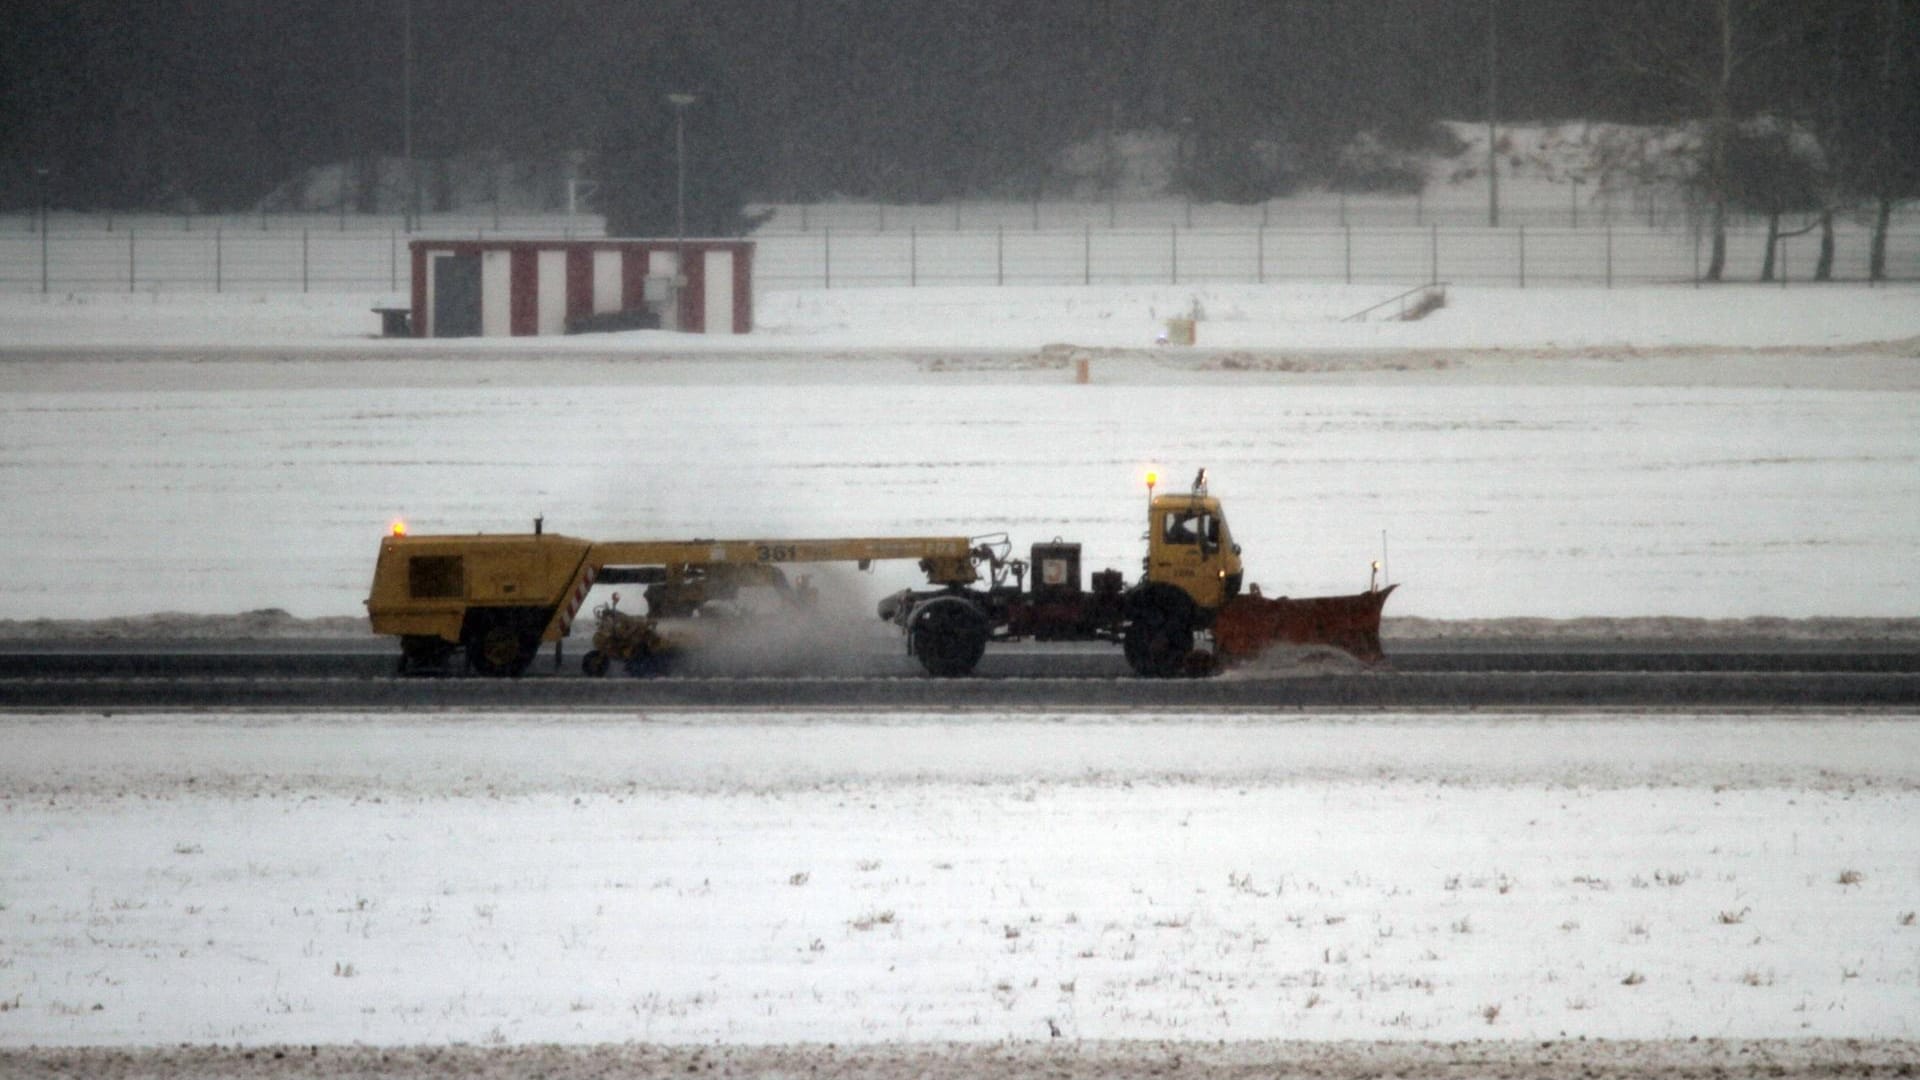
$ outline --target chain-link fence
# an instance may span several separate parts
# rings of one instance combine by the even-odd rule
[[[1432,281],[1519,286],[1562,284],[1604,285],[1698,281],[1707,267],[1706,238],[1698,232],[1637,227],[1559,228],[1392,228],[1096,229],[1090,226],[1077,230],[835,231],[756,236],[754,277],[758,289],[883,286],[1169,284],[1216,282],[1258,283],[1303,280],[1355,283],[1415,283]],[[1761,275],[1767,243],[1764,227],[1729,230],[1725,279],[1752,281]],[[1773,281],[1811,281],[1819,259],[1819,235],[1806,233],[1778,241]],[[1837,230],[1831,278],[1864,282],[1869,276],[1870,232],[1850,225]],[[1920,280],[1920,228],[1905,227],[1888,237],[1887,277],[1894,280]]]
[[[367,291],[400,292],[408,282],[408,242],[417,237],[595,237],[605,235],[604,222],[594,215],[425,214],[408,231],[398,217],[318,214],[224,215],[132,215],[57,213],[42,220],[35,214],[0,218],[0,290],[53,292],[146,291]]]
[[[1707,240],[1699,228],[1597,223],[1572,226],[1348,225],[1315,226],[1183,225],[1108,227],[1087,220],[1076,227],[809,228],[806,232],[764,231],[755,235],[755,291],[801,288],[1142,284],[1308,280],[1357,283],[1556,284],[1603,285],[1697,281],[1707,268]],[[408,287],[408,241],[419,236],[603,236],[600,220],[562,215],[496,219],[489,214],[430,218],[413,233],[392,227],[392,218],[347,218],[347,226],[313,227],[313,215],[182,220],[59,214],[41,228],[37,218],[0,219],[0,290],[16,292],[181,291],[224,292],[341,291],[403,293]],[[1850,218],[1837,223],[1831,278],[1864,282],[1869,276],[1871,230]],[[1786,236],[1775,245],[1774,281],[1789,283],[1813,280],[1822,239],[1817,229]],[[1729,230],[1725,280],[1760,279],[1767,246],[1764,225],[1746,224]],[[1920,222],[1907,215],[1887,237],[1886,278],[1920,281]]]

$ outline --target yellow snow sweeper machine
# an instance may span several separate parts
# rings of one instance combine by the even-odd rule
[[[763,540],[592,541],[547,532],[538,518],[531,534],[409,535],[400,524],[382,540],[367,606],[374,632],[399,637],[402,672],[447,671],[458,655],[468,670],[487,676],[517,676],[527,669],[544,643],[564,641],[589,590],[598,585],[643,585],[645,614],[602,604],[595,648],[581,659],[587,674],[605,674],[616,661],[634,674],[658,674],[670,668],[674,623],[723,607],[744,587],[770,588],[799,608],[807,606],[812,586],[790,580],[785,568],[813,564],[916,560],[926,585],[893,593],[878,604],[879,617],[901,628],[907,649],[931,676],[965,676],[974,670],[989,644],[1020,641],[1108,641],[1120,644],[1130,668],[1141,676],[1161,678],[1208,673],[1281,644],[1332,647],[1370,664],[1384,660],[1379,634],[1382,607],[1396,586],[1373,582],[1360,594],[1308,598],[1268,597],[1244,585],[1241,551],[1202,469],[1187,494],[1155,494],[1149,473],[1147,551],[1141,578],[1130,585],[1119,570],[1099,570],[1082,583],[1081,544],[1057,540],[1032,544],[1025,559],[1015,558],[1006,535]]]

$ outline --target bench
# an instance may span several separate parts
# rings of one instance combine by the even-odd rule
[[[411,321],[411,307],[376,307],[371,309],[382,318],[382,337],[413,337]]]

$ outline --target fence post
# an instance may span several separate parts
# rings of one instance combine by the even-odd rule
[[[1518,279],[1519,287],[1523,289],[1526,287],[1526,258],[1525,227],[1523,223],[1516,228],[1518,249]]]
[[[398,292],[397,278],[398,262],[397,250],[398,244],[398,234],[396,230],[390,230],[390,252],[389,291]]]
[[[216,294],[223,292],[223,227],[216,227],[214,239],[214,250],[215,260],[214,273]]]

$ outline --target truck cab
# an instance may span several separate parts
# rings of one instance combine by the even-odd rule
[[[1144,572],[1145,582],[1171,586],[1187,594],[1196,607],[1211,613],[1240,592],[1243,574],[1239,547],[1232,539],[1218,499],[1205,493],[1202,485],[1200,490],[1193,494],[1153,496],[1149,501],[1148,550]]]

